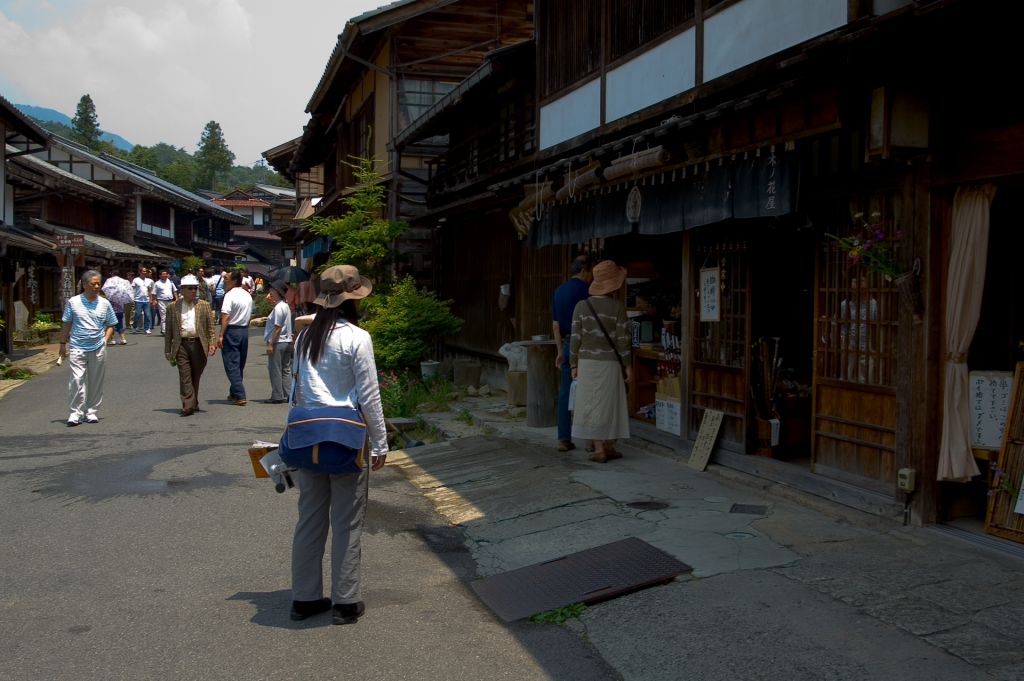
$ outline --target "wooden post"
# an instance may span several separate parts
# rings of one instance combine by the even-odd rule
[[[507,378],[506,381],[507,403],[511,406],[526,406],[528,398],[528,382],[527,380],[528,372],[522,371],[510,371],[506,373]]]
[[[527,426],[541,428],[549,427],[557,425],[557,405],[560,380],[560,371],[555,365],[556,345],[552,342],[540,342],[527,344],[527,372],[528,376],[527,393]]]

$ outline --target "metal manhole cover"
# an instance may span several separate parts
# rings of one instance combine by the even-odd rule
[[[505,621],[512,621],[555,608],[581,602],[590,603],[669,580],[681,574],[692,572],[693,568],[642,540],[633,537],[471,582],[471,587],[480,599]]]
[[[715,496],[704,497],[704,501],[710,503],[725,503],[731,500],[727,497]]]
[[[768,507],[764,505],[734,504],[733,505],[728,513],[736,514],[767,515]]]
[[[732,533],[728,533],[724,535],[727,538],[738,540],[742,540],[752,538],[755,536],[749,533],[739,532],[734,532]]]
[[[664,502],[656,501],[639,501],[629,503],[626,505],[632,508],[644,511],[654,511],[669,508],[669,504]]]
[[[703,510],[698,512],[698,516],[715,516],[720,515],[724,512],[716,510]]]

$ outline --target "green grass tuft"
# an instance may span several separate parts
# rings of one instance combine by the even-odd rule
[[[585,610],[587,606],[582,603],[574,604],[531,615],[527,621],[538,623],[550,623],[561,624],[570,618],[579,617]]]

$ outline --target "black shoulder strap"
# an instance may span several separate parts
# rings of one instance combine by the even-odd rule
[[[602,323],[598,314],[592,304],[589,298],[584,300],[593,314],[601,330],[616,356],[621,367],[625,367],[621,355],[617,349],[609,334]]]

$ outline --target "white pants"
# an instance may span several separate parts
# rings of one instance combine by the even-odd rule
[[[95,350],[86,352],[71,350],[68,359],[70,367],[69,398],[69,420],[80,421],[84,415],[95,415],[102,401],[102,392],[105,369],[106,345]]]
[[[161,320],[161,334],[165,334],[166,328],[166,311],[168,304],[173,300],[158,300],[157,303]]]

